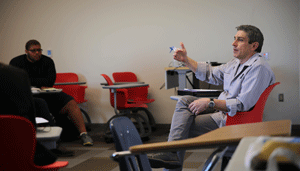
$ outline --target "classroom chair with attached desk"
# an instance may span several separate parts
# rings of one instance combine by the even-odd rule
[[[127,89],[129,93],[129,98],[135,100],[133,101],[137,101],[145,103],[151,103],[155,101],[155,99],[149,99],[148,96],[148,92],[149,86],[145,86],[143,87],[139,87],[129,88]],[[132,72],[114,72],[112,75],[115,82],[118,83],[127,82],[131,82],[133,83],[138,82],[136,74],[135,74]],[[155,130],[156,128],[156,124],[153,116],[150,111],[145,108],[144,111],[146,113],[149,120],[149,122],[152,128],[152,130]]]
[[[54,85],[53,87],[55,88],[62,89],[64,93],[65,93],[73,97],[75,101],[79,104],[86,102],[88,101],[85,98],[85,90],[87,87],[88,86],[76,85]],[[78,76],[76,73],[57,73],[55,83],[68,83],[77,82],[79,81]],[[87,112],[81,108],[80,109],[81,111],[85,117],[88,124],[91,124],[91,120]]]
[[[0,145],[0,154],[1,158],[0,163],[0,170],[7,170],[11,171],[15,170],[34,171],[41,171],[48,170],[54,171],[59,169],[68,165],[68,161],[57,161],[52,164],[43,166],[38,166],[34,164],[34,157],[36,142],[36,131],[33,124],[29,120],[25,118],[20,116],[10,115],[0,115],[0,127],[1,125],[0,134],[1,138]]]
[[[232,117],[227,115],[226,126],[234,125],[251,123],[262,122],[263,118],[263,114],[265,105],[269,95],[273,89],[276,85],[280,84],[280,82],[276,82],[264,90],[253,109],[251,111],[243,112],[237,112],[235,116]],[[222,163],[221,170],[224,170],[228,163],[236,148],[236,146],[228,146],[226,150],[225,151],[225,147],[221,147],[216,149],[207,160],[205,164],[205,166],[203,170],[208,170],[206,171],[212,170],[219,159],[222,158]]]
[[[112,138],[111,134],[109,130],[109,122],[114,118],[122,116],[126,116],[134,120],[135,120],[136,127],[138,128],[141,137],[146,139],[150,137],[148,137],[151,133],[152,129],[149,120],[143,116],[140,112],[141,111],[145,111],[148,107],[146,104],[140,101],[135,101],[134,99],[130,99],[130,93],[127,88],[123,88],[125,89],[117,89],[116,98],[116,108],[114,105],[115,100],[114,98],[114,94],[110,89],[110,100],[111,106],[115,108],[115,111],[116,115],[109,119],[107,123],[105,141],[109,143]],[[105,74],[101,74],[105,79],[106,80],[108,85],[114,85],[111,79]]]
[[[131,120],[127,117],[119,117],[111,120],[110,125],[110,129],[113,136],[114,141],[117,153],[118,152],[125,151],[129,150],[129,147],[142,144],[142,141],[134,125]],[[131,155],[123,157],[113,156],[112,157],[113,160],[119,163],[119,167],[120,171],[150,171],[151,167],[148,158],[146,154],[140,154],[138,155]]]

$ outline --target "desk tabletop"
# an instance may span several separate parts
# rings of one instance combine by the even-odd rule
[[[192,70],[187,67],[166,67],[165,70]]]
[[[183,95],[178,95],[176,96],[170,96],[170,99],[173,100],[174,100],[178,101]],[[203,98],[218,98],[218,96],[212,96],[214,95],[210,96],[208,95],[206,96],[198,96],[196,97]]]
[[[54,83],[54,85],[73,85],[86,84],[86,82],[62,82],[58,83]]]
[[[37,127],[36,132],[36,138],[39,140],[44,140],[56,138],[58,137],[59,138],[61,134],[62,130],[62,128],[57,126],[50,126],[48,127]]]
[[[120,89],[127,88],[140,87],[147,86],[150,84],[122,84],[118,85],[114,85],[104,86],[101,88],[108,89]]]
[[[220,128],[194,138],[182,140],[167,142],[163,142],[147,144],[133,146],[129,148],[131,153],[146,153],[163,151],[178,150],[198,149],[203,148],[209,148],[221,146],[237,145],[242,138],[250,136],[261,136],[265,135],[272,136],[290,136],[291,132],[291,120],[280,120],[278,121],[271,121],[255,123],[248,124],[234,125],[222,127]]]
[[[146,84],[143,82],[115,82],[112,84],[117,85],[130,84]],[[108,83],[100,83],[101,85],[108,86]]]

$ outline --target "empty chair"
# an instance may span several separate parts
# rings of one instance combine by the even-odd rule
[[[115,111],[116,115],[109,119],[107,123],[106,134],[106,135],[105,139],[108,143],[112,137],[109,130],[109,122],[114,118],[122,116],[126,116],[135,120],[135,123],[139,131],[141,137],[144,138],[148,138],[148,137],[151,133],[152,128],[151,127],[148,119],[143,116],[140,112],[143,111],[149,111],[147,110],[146,110],[148,106],[144,103],[139,101],[135,101],[135,100],[128,98],[130,97],[130,93],[127,88],[125,89],[117,89],[116,98],[116,108],[114,105],[114,92],[113,94],[110,89],[110,99],[111,106],[115,108]],[[108,85],[113,85],[113,83],[111,79],[105,74],[101,74],[105,79],[106,80]]]
[[[130,119],[126,117],[119,117],[111,120],[110,125],[110,129],[113,136],[114,142],[116,147],[116,151],[120,152],[121,151],[128,151],[130,146],[132,146],[142,144],[142,141],[137,130],[136,129],[134,125]],[[142,154],[138,155],[133,155],[116,158],[113,159],[118,162],[120,171],[150,171],[151,167],[148,158],[146,154]]]
[[[129,88],[127,89],[129,93],[129,99],[134,99],[132,100],[137,101],[145,103],[151,103],[155,101],[154,99],[148,99],[148,92],[149,86],[145,86],[143,87],[139,87]],[[114,72],[112,75],[114,80],[116,83],[125,82],[133,82],[133,83],[138,81],[137,78],[137,76],[132,72]],[[156,126],[156,124],[153,116],[149,110],[145,109],[144,111],[145,111],[149,120],[149,122],[153,130],[155,130]]]
[[[146,87],[140,87],[130,88],[129,91],[132,90],[133,90],[136,92],[131,94],[131,98],[141,101],[143,101],[145,103],[150,103],[156,101],[153,99],[148,99],[148,90],[149,86],[144,86]],[[116,83],[125,82],[138,82],[135,74],[131,72],[115,72],[111,75],[113,75],[114,80]]]
[[[54,171],[59,169],[68,165],[68,161],[57,161],[52,164],[43,166],[38,166],[34,164],[34,156],[36,144],[36,131],[34,126],[29,120],[25,118],[20,116],[10,115],[0,115],[0,123],[1,127],[0,132],[1,139],[0,144],[1,151],[0,170],[10,170],[8,171],[14,170],[35,171],[50,170]]]

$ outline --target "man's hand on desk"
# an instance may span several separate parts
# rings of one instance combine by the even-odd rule
[[[197,115],[204,111],[208,108],[208,104],[210,101],[210,99],[208,98],[200,98],[200,99],[193,101],[189,106],[190,111],[196,115]]]

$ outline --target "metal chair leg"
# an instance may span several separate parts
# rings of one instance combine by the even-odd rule
[[[91,120],[89,116],[86,111],[81,108],[80,109],[80,110],[85,117],[89,125],[90,123],[91,125]]]
[[[220,147],[216,149],[209,157],[206,161],[203,167],[202,171],[212,171],[219,159],[223,157],[228,148],[229,147]]]

